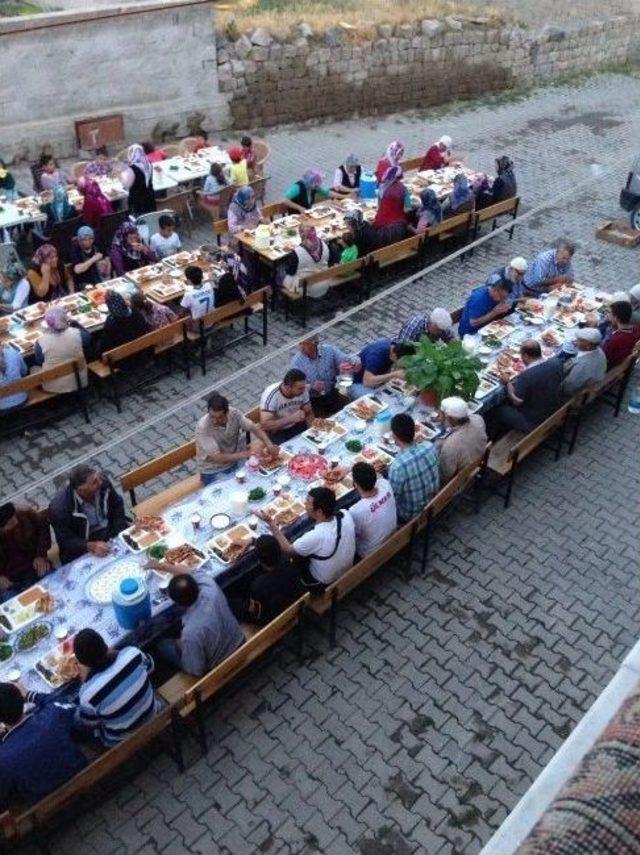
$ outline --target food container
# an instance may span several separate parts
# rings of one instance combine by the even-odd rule
[[[151,601],[149,591],[143,577],[128,577],[121,581],[113,594],[112,601],[116,619],[121,628],[130,631],[135,629],[139,624],[151,620]]]
[[[268,249],[270,241],[270,230],[268,226],[264,224],[261,224],[256,227],[254,240],[256,249]]]
[[[345,374],[339,374],[336,379],[338,392],[345,397],[349,397],[351,387],[353,386],[353,376]]]
[[[374,431],[380,436],[382,436],[389,431],[392,416],[390,410],[386,410],[379,413],[374,417]]]
[[[241,516],[246,513],[248,506],[248,493],[245,491],[236,491],[231,494],[230,500],[231,510],[234,515]]]
[[[364,200],[375,200],[376,198],[377,184],[375,174],[368,172],[362,172],[360,180],[360,198]]]
[[[548,297],[544,300],[543,307],[543,314],[544,318],[548,319],[552,318],[557,308],[558,304],[558,300],[552,297]]]

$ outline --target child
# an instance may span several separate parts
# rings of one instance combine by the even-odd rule
[[[206,201],[212,205],[219,205],[220,199],[220,191],[227,185],[227,181],[222,164],[213,162],[211,165],[210,172],[205,181],[203,188],[203,193]]]
[[[214,309],[214,292],[210,281],[204,282],[203,272],[201,268],[193,265],[188,265],[184,271],[187,282],[187,288],[179,306],[189,312],[193,321],[196,321]],[[192,329],[197,330],[200,325],[193,323]]]
[[[244,157],[244,153],[242,148],[237,146],[231,148],[228,153],[232,162],[230,170],[231,183],[237,186],[245,186],[249,184],[249,179],[247,163]]]
[[[159,232],[155,233],[151,238],[150,243],[150,248],[160,259],[165,258],[180,251],[181,247],[181,242],[179,237],[176,232],[176,224],[174,218],[169,215],[160,215],[158,222]]]
[[[245,159],[250,176],[253,176],[256,172],[257,155],[253,146],[251,137],[245,135],[241,139],[241,143],[244,159]]]
[[[345,264],[357,260],[358,256],[358,248],[356,244],[353,232],[347,232],[343,238],[344,249],[343,247],[340,257],[340,264]]]
[[[167,159],[167,154],[162,150],[155,147],[151,142],[147,141],[142,143],[143,150],[150,162],[154,164],[166,159]]]

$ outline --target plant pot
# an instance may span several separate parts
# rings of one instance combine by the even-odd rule
[[[419,396],[421,403],[426,406],[432,408],[437,408],[440,402],[440,396],[438,392],[434,389],[425,389],[420,392]]]

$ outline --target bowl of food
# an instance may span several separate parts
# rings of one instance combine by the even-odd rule
[[[168,547],[163,542],[152,545],[147,551],[147,554],[150,559],[157,560],[162,560],[165,556]]]
[[[355,439],[350,439],[345,442],[345,449],[351,453],[358,453],[362,451],[365,445],[359,440]]]
[[[13,654],[13,650],[10,644],[3,642],[0,645],[0,664],[8,661],[12,658]]]
[[[227,528],[231,525],[231,519],[229,515],[225,513],[218,513],[211,516],[210,523],[213,529],[221,531]]]
[[[248,498],[250,502],[256,502],[261,501],[266,498],[266,492],[264,488],[260,487],[255,487],[250,490],[248,494]]]

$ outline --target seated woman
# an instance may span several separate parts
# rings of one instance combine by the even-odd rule
[[[302,178],[292,184],[285,193],[285,198],[303,209],[309,209],[319,199],[326,199],[331,197],[332,193],[329,189],[323,187],[322,184],[324,176],[321,172],[313,169],[309,169],[303,174]]]
[[[211,165],[209,174],[205,180],[202,192],[205,199],[210,205],[218,206],[220,203],[220,193],[224,187],[228,186],[227,180],[222,163],[213,162]]]
[[[357,257],[362,257],[381,246],[379,231],[370,223],[365,220],[361,209],[354,209],[347,212],[344,217],[345,223],[350,229],[353,235],[353,239],[358,252]]]
[[[40,159],[38,166],[40,171],[40,184],[43,191],[52,191],[59,184],[66,188],[68,182],[65,174],[59,169],[55,160],[51,155],[43,155]]]
[[[103,353],[142,336],[151,331],[149,326],[138,310],[132,311],[122,295],[116,291],[109,289],[105,296],[105,301],[108,311],[100,341],[100,348]]]
[[[257,200],[254,190],[249,186],[245,186],[239,188],[234,195],[227,211],[228,230],[231,235],[234,235],[241,231],[248,229],[253,229],[262,222],[265,222],[262,212],[262,208]]]
[[[399,166],[392,166],[385,173],[378,189],[378,207],[376,215],[373,221],[373,226],[377,230],[381,247],[403,239],[407,234],[408,216],[413,209],[410,193],[402,181],[403,173]]]
[[[165,151],[158,149],[149,141],[142,142],[142,148],[149,162],[153,164],[160,162],[168,158]]]
[[[26,277],[30,285],[29,305],[40,301],[49,302],[60,298],[73,291],[73,282],[59,258],[57,248],[51,244],[45,243],[34,254],[28,268]]]
[[[45,241],[51,234],[55,223],[59,223],[77,217],[78,213],[76,209],[69,201],[66,189],[63,185],[57,184],[53,190],[53,196],[50,202],[44,205],[42,209],[47,218],[46,221],[37,232]]]
[[[403,143],[395,139],[387,148],[384,157],[378,162],[375,173],[378,183],[381,183],[387,170],[393,166],[399,166],[401,161],[404,156],[405,150]]]
[[[424,157],[420,166],[420,170],[437,170],[449,165],[451,161],[451,156],[452,140],[450,136],[444,135],[428,149]]]
[[[117,276],[122,276],[127,273],[153,263],[157,261],[157,257],[143,241],[136,226],[129,222],[125,222],[119,227],[114,236],[111,247],[110,256],[113,274]]]
[[[301,244],[285,257],[283,264],[285,273],[283,287],[295,292],[301,290],[300,279],[306,274],[329,268],[330,253],[328,245],[319,238],[314,227],[301,225],[299,229]],[[331,283],[329,280],[312,286],[308,289],[308,297],[319,298],[325,295],[329,289]]]
[[[141,292],[135,292],[131,297],[131,306],[132,312],[140,314],[146,323],[150,330],[156,330],[166,326],[178,319],[177,314],[168,306],[157,303],[149,299],[146,295]]]
[[[420,193],[421,206],[417,212],[418,218],[415,226],[409,226],[409,230],[416,234],[423,234],[428,228],[441,222],[443,218],[442,207],[435,192],[432,188],[428,188]]]
[[[112,204],[103,193],[101,188],[97,181],[91,179],[83,182],[79,189],[84,197],[84,202],[81,214],[83,222],[88,226],[94,229],[98,228],[102,217],[115,211]]]
[[[442,210],[445,218],[471,211],[474,209],[475,201],[475,196],[466,176],[462,173],[458,173],[454,178],[452,191],[442,204]]]
[[[358,157],[354,154],[349,154],[342,165],[337,168],[334,175],[333,186],[333,190],[340,195],[356,194],[359,190],[362,169]]]
[[[44,320],[47,328],[35,342],[34,351],[34,362],[44,370],[74,359],[79,364],[79,373],[82,386],[86,386],[88,381],[85,353],[91,347],[91,336],[87,331],[82,329],[75,323],[71,324],[65,309],[60,307],[52,307],[45,312]],[[41,385],[45,391],[59,394],[77,391],[75,373],[60,378],[46,381]]]
[[[111,277],[111,261],[99,252],[95,243],[95,237],[93,229],[88,226],[81,226],[72,241],[71,250],[71,260],[74,280],[78,291],[84,290],[88,285],[97,285]]]
[[[23,308],[28,304],[30,285],[25,275],[25,268],[16,256],[7,261],[4,267],[0,269],[0,315],[13,313]]]
[[[497,173],[492,185],[484,187],[477,195],[476,200],[476,208],[483,208],[512,198],[517,195],[517,183],[513,167],[513,162],[506,156],[501,156],[495,160]]]
[[[243,150],[241,146],[236,146],[229,149],[228,153],[231,160],[231,165],[229,171],[230,179],[230,183],[240,187],[249,184],[249,176],[248,169]]]
[[[82,178],[85,180],[94,180],[101,177],[108,177],[117,167],[117,161],[109,158],[107,148],[103,146],[96,150],[93,160],[89,161],[86,166]],[[80,182],[77,183],[80,187]]]
[[[215,306],[218,308],[229,303],[237,301],[244,303],[248,292],[252,290],[253,283],[250,278],[249,271],[241,256],[226,247],[220,254],[220,261],[224,268],[224,272],[217,281],[215,288]]]
[[[4,196],[9,201],[15,200],[18,196],[15,180],[12,174],[4,162],[0,157],[0,196]]]
[[[28,370],[25,362],[23,358],[18,352],[8,345],[0,344],[0,387],[5,386],[19,380],[27,374]],[[0,412],[6,414],[11,411],[19,408],[25,404],[29,396],[27,392],[18,392],[12,395],[0,396]]]

